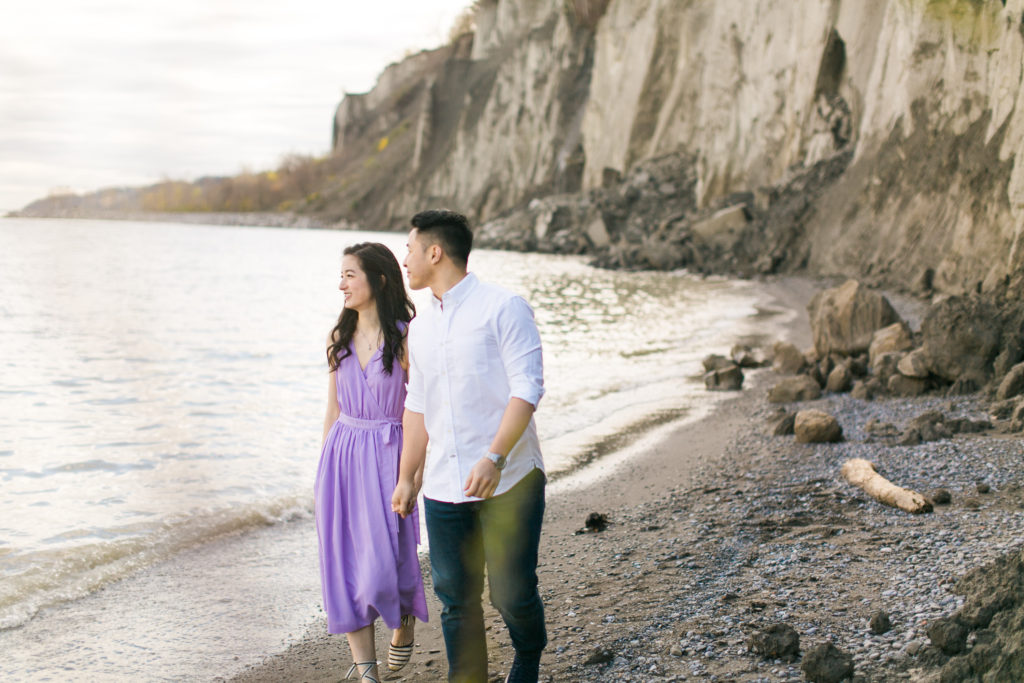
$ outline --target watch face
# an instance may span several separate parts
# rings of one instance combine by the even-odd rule
[[[491,453],[487,455],[492,462],[493,462],[498,470],[502,470],[505,466],[507,460],[507,456]]]

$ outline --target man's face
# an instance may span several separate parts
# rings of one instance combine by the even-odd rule
[[[415,227],[409,233],[407,244],[408,251],[403,263],[406,269],[411,289],[418,290],[428,286],[432,267],[429,257],[429,250],[430,244],[421,239]]]

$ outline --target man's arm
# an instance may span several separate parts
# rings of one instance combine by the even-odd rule
[[[518,441],[527,427],[535,410],[534,405],[520,398],[512,397],[507,405],[497,432],[490,446],[490,452],[506,456]],[[466,495],[481,498],[491,498],[499,483],[501,473],[489,458],[483,456],[473,467],[466,482],[465,489]]]
[[[495,321],[499,350],[508,378],[510,389],[510,396],[497,432],[490,445],[490,452],[507,456],[525,431],[543,394],[543,365],[541,343],[532,310],[523,298],[513,297],[500,309]],[[483,453],[481,459],[475,464],[465,484],[465,493],[470,496],[485,498],[492,496],[500,481],[501,474],[492,461]]]
[[[406,409],[403,414],[403,444],[397,485],[392,495],[392,510],[404,518],[413,510],[420,487],[428,440],[423,414]]]

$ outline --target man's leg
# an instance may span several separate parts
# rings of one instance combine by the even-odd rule
[[[480,520],[492,603],[500,612],[508,628],[516,654],[517,663],[509,680],[515,683],[536,681],[541,653],[547,643],[543,604],[537,586],[538,548],[545,504],[544,493],[546,480],[542,470],[535,469],[508,491],[481,503]]]
[[[478,503],[453,504],[426,499],[424,507],[429,543],[432,578],[435,592],[443,606],[441,621],[449,666],[449,681],[457,683],[484,683],[487,679],[487,653],[481,600],[483,585],[484,562],[478,515]]]

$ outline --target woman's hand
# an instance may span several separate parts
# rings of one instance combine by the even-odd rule
[[[392,510],[404,519],[411,513],[414,506],[415,506],[418,493],[418,488],[414,481],[409,481],[399,480],[392,497]]]
[[[485,499],[491,497],[494,493],[500,481],[501,475],[494,462],[487,457],[483,457],[474,465],[466,482],[464,489],[465,495]]]

